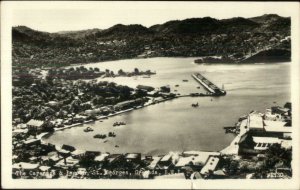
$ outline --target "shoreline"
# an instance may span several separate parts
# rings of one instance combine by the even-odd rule
[[[83,66],[87,66],[91,64],[96,64],[119,61],[131,60],[146,59],[166,58],[193,58],[192,64],[201,65],[203,64],[208,65],[247,65],[266,64],[274,64],[291,63],[291,61],[272,62],[267,62],[269,61],[263,62],[258,62],[260,63],[254,62],[226,62],[212,63],[208,62],[198,63],[195,62],[196,60],[201,58],[208,57],[206,56],[172,56],[174,57],[166,56],[159,56],[155,57],[155,56],[153,57],[138,57],[121,59],[109,60],[99,61],[95,62],[79,63],[73,63],[69,65],[65,66],[57,67],[52,67],[55,68],[67,68]],[[49,69],[41,68],[44,70],[48,70]]]
[[[192,97],[191,95],[180,95],[182,96],[177,96],[174,98],[169,98],[157,101],[157,102],[146,103],[146,104],[142,106],[138,106],[135,108],[131,108],[117,112],[110,114],[109,114],[106,116],[101,116],[94,120],[91,120],[85,121],[82,123],[76,123],[66,126],[59,128],[55,128],[53,132],[45,132],[38,135],[37,136],[36,138],[41,140],[42,141],[43,141],[43,137],[52,133],[63,130],[68,129],[86,124],[98,121],[103,119],[107,119],[110,117],[116,116],[121,114],[129,112],[135,110],[150,106],[155,104],[163,102],[174,99],[181,97],[187,97],[191,96]]]
[[[174,57],[166,56],[159,56],[155,57],[156,56],[152,57],[141,57],[127,58],[123,59],[107,60],[94,62],[82,63],[74,63],[67,66],[63,66],[59,68],[63,68],[74,67],[83,66],[87,66],[91,64],[103,63],[110,62],[121,61],[128,60],[132,60],[147,59],[164,58],[189,58],[198,59],[204,57],[202,56],[172,56]],[[194,61],[193,62],[194,64]]]
[[[192,97],[196,97],[192,95],[186,94],[188,95],[180,95],[173,98],[168,98],[160,100],[156,100],[155,102],[148,102],[144,105],[142,106],[138,106],[135,108],[131,108],[117,112],[110,114],[106,116],[101,116],[94,120],[91,120],[85,121],[82,123],[74,123],[74,124],[59,128],[55,128],[53,132],[45,132],[38,135],[37,136],[36,138],[40,140],[45,143],[47,143],[44,141],[44,137],[48,136],[49,138],[54,133],[57,131],[62,131],[66,129],[69,129],[74,127],[83,126],[84,124],[88,124],[94,122],[101,121],[99,120],[107,119],[114,116],[120,115],[124,113],[126,113],[139,109],[164,102],[175,99],[179,98]],[[230,146],[234,142],[231,142],[230,145],[221,150],[206,150],[204,151],[218,152],[222,153],[223,150]],[[204,95],[202,96],[195,96],[197,97],[208,97],[211,95]],[[236,137],[233,139],[234,140]],[[203,150],[198,150],[201,151]],[[86,149],[85,151],[87,151]]]

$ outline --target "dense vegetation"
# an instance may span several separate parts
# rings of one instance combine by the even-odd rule
[[[141,25],[126,25],[118,24],[107,29],[102,30],[98,29],[52,33],[42,32],[31,29],[25,26],[12,27],[13,51],[13,65],[16,66],[44,67],[51,66],[62,66],[79,63],[97,62],[102,61],[141,57],[174,56],[206,56],[215,55],[228,57],[231,56],[240,58],[250,53],[256,52],[267,48],[274,47],[281,49],[290,50],[290,18],[281,17],[277,15],[264,15],[259,17],[247,18],[249,19],[239,17],[230,19],[217,20],[209,17],[170,21],[163,24],[155,25],[148,28]]]

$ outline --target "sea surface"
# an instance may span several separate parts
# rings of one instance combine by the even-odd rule
[[[285,102],[290,101],[291,97],[290,63],[233,65],[219,64],[203,64],[199,65],[193,63],[194,58],[149,58],[147,59],[134,59],[87,64],[86,67],[97,67],[101,70],[110,69],[116,73],[119,69],[126,71],[133,71],[135,67],[141,71],[150,70],[158,73],[149,78],[137,77],[123,77],[96,79],[111,81],[123,85],[134,87],[140,84],[152,86],[156,88],[169,84],[173,93],[188,94],[194,92],[205,92],[202,86],[195,81],[191,76],[194,72],[199,72],[219,87],[223,86],[227,92],[227,96],[217,97],[186,97],[176,99],[118,115],[105,120],[55,132],[44,141],[59,145],[66,144],[74,146],[78,149],[115,153],[124,153],[135,152],[155,155],[164,154],[172,151],[177,152],[188,150],[197,150],[218,151],[228,146],[234,138],[234,134],[225,134],[223,126],[232,126],[236,123],[239,117],[253,110],[262,111],[272,106],[277,105],[283,106]],[[116,133],[116,138],[109,137],[107,142],[92,137],[97,133],[106,134],[111,131]],[[128,125],[116,127],[111,126],[118,121],[124,121]],[[88,126],[92,127],[95,131],[86,133],[82,131]],[[193,108],[191,104],[199,102],[199,107]],[[184,78],[189,82],[183,82]]]

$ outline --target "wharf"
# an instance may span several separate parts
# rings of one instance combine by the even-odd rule
[[[216,96],[222,96],[226,95],[226,91],[222,89],[221,89],[214,84],[202,75],[200,73],[199,73],[192,74],[192,77],[203,86],[205,87],[205,88],[211,95]]]

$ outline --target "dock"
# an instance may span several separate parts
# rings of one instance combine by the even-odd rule
[[[211,95],[216,96],[222,96],[226,95],[226,91],[222,89],[221,89],[214,84],[202,75],[199,73],[196,73],[192,74],[192,77],[204,87],[205,87],[205,88]]]

